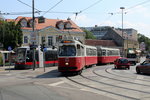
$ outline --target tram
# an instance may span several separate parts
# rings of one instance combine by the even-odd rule
[[[97,48],[93,46],[88,46],[83,44],[79,41],[75,40],[62,40],[59,45],[58,58],[58,71],[63,73],[64,72],[79,72],[80,75],[81,73],[83,68],[87,66],[91,66],[97,64]]]
[[[101,47],[97,47],[98,59],[98,64],[102,64],[113,63],[116,59],[120,57],[120,50],[119,49],[111,48]]]
[[[30,50],[30,47],[26,46],[28,47],[19,47],[16,51],[16,58],[15,65],[15,69],[20,69],[33,68],[33,50]],[[35,53],[36,67],[41,67],[40,64],[40,60],[41,62],[44,61],[44,65],[45,67],[58,65],[58,59],[57,50],[55,49],[47,48],[47,49],[44,53],[45,53],[44,60],[43,59],[43,54],[42,52],[38,50],[38,49],[37,47]],[[42,56],[42,60],[40,59]]]

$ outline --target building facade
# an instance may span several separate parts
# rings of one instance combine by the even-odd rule
[[[22,27],[23,37],[23,42],[22,46],[27,46],[31,45],[33,41],[33,36],[35,40],[34,40],[36,45],[41,45],[43,42],[46,46],[47,47],[58,46],[58,43],[63,39],[78,39],[84,43],[85,39],[85,33],[72,21],[70,19],[66,20],[55,19],[39,18],[40,17],[35,18],[34,25],[34,33],[33,35],[32,24],[33,22],[32,17],[24,17],[20,16],[15,19],[5,19],[8,21],[15,21],[15,23],[20,23]]]
[[[94,27],[82,27],[82,29],[85,29],[93,33],[94,36],[99,40],[113,40],[118,47],[120,47],[120,48],[122,55],[124,51],[125,55],[127,53],[129,49],[139,49],[139,45],[138,41],[137,32],[136,30],[131,28],[125,29],[116,28],[108,26],[102,26],[100,27],[96,26]]]

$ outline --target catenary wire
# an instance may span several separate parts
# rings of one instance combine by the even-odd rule
[[[28,4],[21,1],[22,0],[16,0],[19,2],[31,8],[33,7],[29,5]],[[41,11],[35,8],[34,9],[36,10],[40,12],[41,12]]]
[[[53,6],[47,11],[41,16],[43,16],[47,13],[54,8],[64,0],[61,0]]]

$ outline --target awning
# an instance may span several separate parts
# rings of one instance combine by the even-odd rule
[[[136,53],[141,53],[141,50],[136,50]]]
[[[136,51],[132,50],[127,51],[132,54],[132,53],[136,53],[134,52]]]

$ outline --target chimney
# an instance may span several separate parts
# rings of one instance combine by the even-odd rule
[[[68,17],[67,20],[71,20],[72,19]]]
[[[95,27],[98,27],[98,25],[95,25]]]

